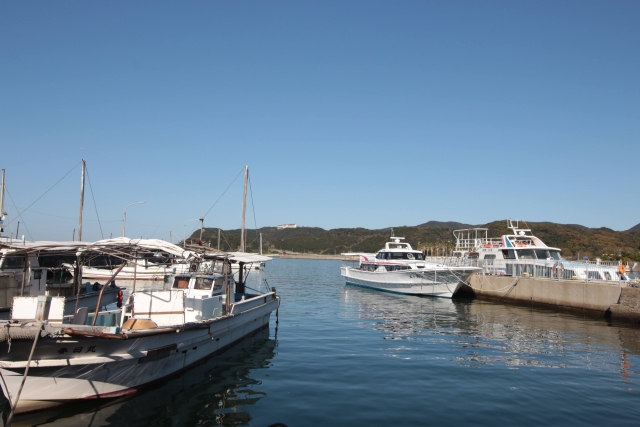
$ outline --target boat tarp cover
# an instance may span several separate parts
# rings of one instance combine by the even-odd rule
[[[30,242],[13,239],[12,241],[3,238],[0,242],[0,248],[4,248],[11,249],[16,252],[25,252],[48,251],[52,252],[73,251],[80,253],[91,251],[99,251],[102,249],[126,249],[130,250],[136,248],[155,251],[159,250],[187,260],[200,258],[195,252],[186,250],[178,246],[159,239],[132,239],[125,237],[119,237],[117,238],[107,239],[94,242],[83,242],[73,241],[69,242],[57,241],[40,241]]]
[[[228,254],[231,261],[246,263],[254,263],[271,261],[273,258],[257,254],[241,252],[230,252]]]

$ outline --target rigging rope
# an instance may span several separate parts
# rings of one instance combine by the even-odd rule
[[[216,201],[203,216],[203,218],[207,216],[208,214],[215,206],[229,189],[237,179],[242,173],[244,170],[244,168],[241,169],[241,170],[231,183],[225,190],[222,194]]]
[[[228,247],[231,252],[232,248],[230,244],[224,235],[224,234],[220,228],[220,233],[227,244]]]
[[[253,199],[252,189],[250,175],[248,181],[249,181],[249,185],[251,200],[253,213],[254,219],[254,226],[257,231],[257,223],[255,211],[255,207]]]
[[[19,215],[18,213],[18,217],[22,219],[24,227],[27,229],[27,233],[28,233],[32,241],[34,241],[33,237],[30,232],[30,231],[26,225],[26,223],[23,217],[22,216],[22,211]],[[5,189],[11,200],[11,201],[16,209],[17,210],[19,210],[8,189],[5,184]],[[18,238],[18,236],[15,237]]]
[[[93,201],[98,221],[102,239],[104,239],[104,236],[102,228],[95,199],[89,175],[88,169],[85,164],[85,170],[89,184]]]
[[[19,216],[26,211],[43,197],[52,189],[59,183],[74,170],[77,166],[81,164],[81,162],[79,162],[70,170],[52,186],[39,197],[18,215]],[[10,221],[7,225],[10,225],[15,219],[14,217],[14,219]]]

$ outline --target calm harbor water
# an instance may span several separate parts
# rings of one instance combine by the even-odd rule
[[[15,425],[104,426],[266,426],[278,422],[293,426],[343,425],[347,426],[432,425],[599,425],[636,426],[640,421],[640,330],[602,320],[541,309],[510,306],[479,301],[461,301],[397,295],[343,285],[339,261],[274,259],[262,273],[251,273],[248,284],[257,288],[265,278],[282,295],[278,326],[273,313],[270,330],[250,338],[216,358],[135,397],[99,406],[89,403],[17,418]]]

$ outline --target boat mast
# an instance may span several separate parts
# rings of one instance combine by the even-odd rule
[[[245,252],[245,226],[246,204],[247,189],[248,179],[248,166],[245,166],[244,190],[242,208],[242,212],[241,233],[240,252]]]
[[[0,235],[1,237],[4,231],[3,225],[4,226],[4,202],[5,180],[5,169],[2,169],[1,173],[0,196]]]
[[[82,241],[82,237],[83,215],[84,195],[85,179],[86,163],[84,159],[82,159],[81,187],[80,188],[80,207],[79,214],[78,237],[78,241]]]

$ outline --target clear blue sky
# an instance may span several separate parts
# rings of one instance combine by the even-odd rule
[[[640,222],[639,172],[640,124],[640,1],[580,1],[492,2],[464,1],[345,1],[35,2],[7,1],[0,3],[0,167],[7,169],[7,186],[16,205],[23,210],[84,158],[87,165],[105,237],[118,235],[125,205],[145,200],[146,204],[128,209],[127,235],[169,239],[169,230],[181,237],[186,221],[204,215],[247,163],[250,169],[257,227],[289,223],[327,228],[354,227],[379,228],[450,220],[476,224],[509,217],[625,230]],[[80,172],[78,167],[23,215],[33,239],[70,239],[77,224]],[[242,183],[240,177],[205,219],[205,226],[231,228],[240,227]],[[101,238],[90,191],[87,187],[84,240]],[[17,210],[8,199],[9,229],[15,231]],[[251,202],[247,224],[254,226]]]

